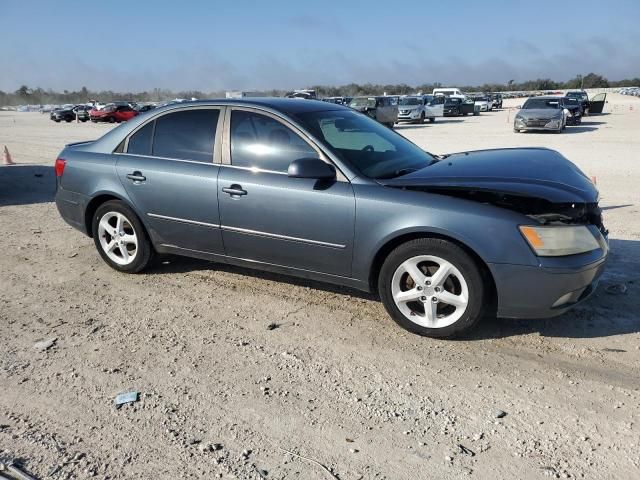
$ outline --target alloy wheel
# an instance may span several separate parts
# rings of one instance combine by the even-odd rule
[[[98,232],[100,244],[106,255],[115,263],[122,266],[131,264],[135,259],[138,252],[138,237],[131,222],[126,216],[118,212],[112,211],[104,214],[98,224]]]
[[[412,322],[423,327],[435,329],[447,327],[459,320],[466,311],[469,300],[469,292],[466,280],[458,269],[453,264],[442,258],[431,255],[420,255],[408,259],[398,266],[392,278],[391,291],[395,305],[406,318]]]

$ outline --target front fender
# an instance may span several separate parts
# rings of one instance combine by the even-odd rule
[[[539,262],[519,232],[518,225],[528,223],[528,218],[519,213],[489,205],[443,195],[385,187],[377,185],[353,185],[356,196],[356,221],[354,236],[353,275],[360,280],[367,280],[377,254],[390,242],[403,236],[413,234],[430,234],[450,238],[466,246],[474,252],[486,263],[501,263],[536,266]]]

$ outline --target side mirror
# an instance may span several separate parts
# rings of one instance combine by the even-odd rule
[[[322,180],[336,179],[336,172],[335,167],[317,158],[303,158],[292,161],[288,168],[288,176],[292,178],[302,178]]]

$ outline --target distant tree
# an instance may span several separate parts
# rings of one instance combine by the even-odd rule
[[[605,88],[609,87],[609,81],[602,76],[594,73],[590,73],[584,76],[583,81],[584,88]]]

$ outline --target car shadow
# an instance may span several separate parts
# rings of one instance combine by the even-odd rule
[[[603,125],[607,124],[607,122],[597,121],[592,121],[588,118],[590,117],[583,117],[581,125],[586,125],[590,126]]]
[[[7,166],[0,166],[0,206],[20,205],[50,202],[54,200],[56,184],[55,179],[55,173],[53,167],[49,166],[26,164],[18,164]]]
[[[611,240],[611,248],[608,266],[595,293],[583,303],[557,317],[546,319],[512,319],[498,318],[494,315],[483,318],[476,328],[466,335],[462,336],[460,340],[472,341],[512,337],[535,333],[547,337],[570,338],[587,338],[606,337],[640,332],[640,319],[636,313],[640,310],[640,241],[618,240]],[[190,258],[168,255],[161,258],[145,272],[152,275],[159,275],[213,270],[241,275],[268,281],[279,282],[372,301],[379,301],[379,296],[350,288],[292,276]]]
[[[376,295],[348,287],[318,281],[304,278],[233,265],[194,258],[171,255],[163,255],[146,270],[144,274],[159,275],[194,272],[199,271],[212,271],[223,272],[246,276],[263,280],[282,283],[324,291],[332,293],[370,300],[379,300]]]

